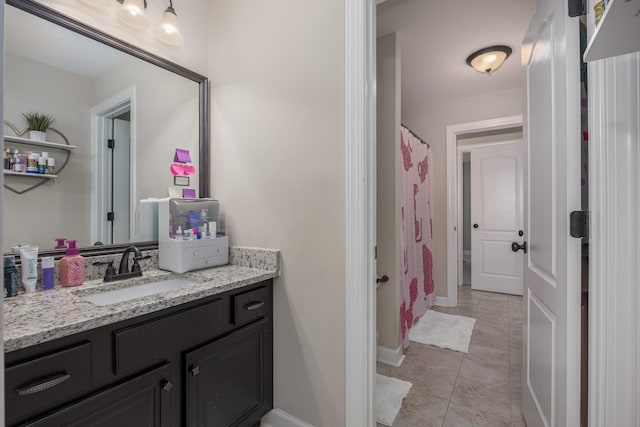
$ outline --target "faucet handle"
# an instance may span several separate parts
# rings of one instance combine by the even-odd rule
[[[131,272],[141,272],[141,268],[138,262],[138,261],[148,259],[152,258],[151,257],[150,255],[146,255],[146,256],[133,257],[134,261],[131,268]]]
[[[112,281],[115,275],[115,269],[113,265],[113,260],[106,260],[108,261],[94,262],[93,265],[96,266],[107,265],[105,272],[104,278],[104,282],[107,282]]]

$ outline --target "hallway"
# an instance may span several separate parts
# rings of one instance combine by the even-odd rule
[[[412,382],[413,386],[404,401],[393,427],[525,427],[520,408],[521,369],[522,361],[522,297],[471,290],[469,286],[458,287],[458,308],[433,307],[437,311],[476,318],[476,322],[467,354],[413,342],[405,352],[406,357],[400,368],[380,363],[377,364],[378,373]]]

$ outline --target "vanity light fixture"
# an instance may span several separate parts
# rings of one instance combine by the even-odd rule
[[[182,45],[184,40],[178,26],[176,13],[172,5],[172,0],[170,0],[170,4],[164,12],[162,18],[160,25],[156,28],[156,37],[163,42],[170,45]]]
[[[505,61],[510,55],[512,53],[512,49],[508,46],[502,45],[497,45],[481,49],[473,53],[466,58],[466,63],[477,71],[483,74],[489,75],[502,66]]]
[[[146,5],[147,7],[146,0],[118,0],[118,2],[122,3],[117,13],[118,18],[124,23],[135,28],[144,28],[148,27],[149,23],[148,19],[145,13]]]
[[[118,20],[133,28],[142,29],[149,27],[150,23],[146,13],[147,4],[147,0],[115,0],[121,4],[116,13]],[[156,27],[155,34],[157,39],[166,44],[176,46],[182,45],[184,41],[183,37],[178,26],[177,15],[173,7],[172,0],[169,0],[169,5],[163,13],[160,24]],[[96,7],[107,8],[113,5],[113,0],[82,0],[86,3]]]

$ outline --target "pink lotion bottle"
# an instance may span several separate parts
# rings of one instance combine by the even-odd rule
[[[69,247],[66,251],[66,255],[60,260],[60,281],[61,285],[67,287],[81,285],[84,281],[85,276],[84,271],[84,258],[80,255],[79,251],[76,247],[76,240],[68,240]]]

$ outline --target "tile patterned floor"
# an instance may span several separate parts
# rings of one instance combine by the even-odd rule
[[[378,363],[378,373],[412,382],[413,386],[405,400],[392,427],[526,427],[522,417],[520,396],[522,349],[522,297],[470,290],[468,286],[458,287],[458,307],[452,308],[433,307],[437,311],[477,318],[467,354],[413,342],[405,353],[405,360],[400,368]]]

